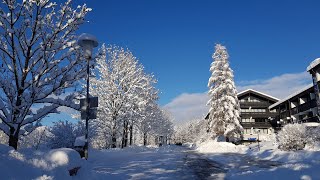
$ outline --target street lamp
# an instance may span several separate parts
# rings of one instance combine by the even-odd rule
[[[85,59],[86,57],[87,63],[87,83],[86,106],[86,125],[85,140],[86,140],[84,148],[84,155],[87,160],[88,158],[88,122],[90,117],[89,116],[89,82],[90,70],[90,66],[89,61],[90,61],[92,57],[92,53],[93,49],[94,48],[98,46],[98,42],[96,38],[92,35],[85,33],[84,33],[80,35],[78,39],[78,45],[83,48],[84,54]]]

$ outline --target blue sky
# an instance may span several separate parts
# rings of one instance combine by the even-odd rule
[[[163,106],[181,111],[190,111],[182,108],[195,99],[202,99],[201,103],[205,103],[205,93],[208,89],[207,84],[210,74],[209,69],[212,61],[211,57],[215,43],[221,43],[227,47],[230,57],[231,66],[234,71],[236,84],[240,90],[246,87],[253,87],[259,90],[264,90],[273,95],[281,98],[295,90],[311,82],[305,70],[309,63],[314,59],[320,56],[320,12],[320,1],[312,0],[303,1],[287,0],[280,1],[276,0],[266,0],[262,1],[250,0],[160,0],[109,0],[105,1],[97,0],[76,0],[76,5],[85,3],[94,10],[88,16],[89,23],[82,26],[78,33],[86,32],[95,35],[101,43],[114,44],[129,48],[137,56],[148,72],[153,72],[158,80],[157,86],[161,91],[159,103]],[[282,86],[282,81],[287,82],[287,86]],[[194,104],[188,108],[197,107],[200,105]],[[278,83],[280,86],[271,86]],[[189,99],[188,103],[183,99]]]
[[[230,55],[231,65],[235,73],[235,81],[239,83],[243,81],[249,81],[268,78],[285,73],[302,72],[312,60],[319,56],[320,48],[320,26],[319,1],[261,1],[247,0],[243,1],[233,0],[220,1],[212,0],[203,1],[195,0],[180,0],[176,1],[170,0],[146,1],[118,0],[109,1],[94,0],[86,1],[80,0],[79,3],[87,3],[93,10],[88,17],[89,22],[80,28],[80,32],[88,32],[95,35],[101,43],[109,43],[127,47],[137,56],[149,72],[153,72],[159,81],[158,86],[161,92],[160,104],[164,105],[181,93],[203,92],[207,90],[207,82],[210,75],[209,70],[214,44],[221,43],[227,47]]]

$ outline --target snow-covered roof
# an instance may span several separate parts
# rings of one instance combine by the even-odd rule
[[[315,59],[312,63],[311,61],[310,65],[307,67],[307,71],[309,71],[315,67],[320,64],[320,58]]]
[[[286,101],[299,94],[307,90],[312,87],[313,87],[313,84],[312,83],[310,84],[309,85],[294,93],[279,101],[270,106],[269,105],[269,109],[271,109]]]
[[[264,93],[251,89],[246,89],[248,90],[245,90],[241,92],[240,91],[237,95],[239,96],[245,94],[249,92],[253,92],[257,94],[261,95],[267,98],[271,99],[275,101],[279,101],[279,99]]]

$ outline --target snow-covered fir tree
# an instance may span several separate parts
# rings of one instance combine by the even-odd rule
[[[86,74],[85,61],[80,57],[80,52],[76,42],[77,38],[75,32],[84,21],[86,15],[91,9],[85,5],[81,6],[72,7],[72,0],[67,0],[60,5],[49,0],[6,0],[1,2],[0,13],[0,54],[1,58],[0,65],[0,129],[9,136],[9,145],[17,149],[19,135],[24,134],[33,130],[37,127],[39,121],[48,114],[57,112],[57,108],[61,106],[68,106],[76,109],[80,108],[72,102],[74,94],[62,96],[60,96],[65,90],[74,86],[76,82]]]
[[[208,92],[210,99],[207,104],[210,105],[208,124],[210,132],[213,133],[213,137],[219,136],[223,136],[227,138],[239,137],[243,130],[242,126],[240,124],[240,106],[238,101],[236,88],[234,82],[234,77],[233,72],[229,64],[229,56],[225,47],[219,44],[215,45],[215,51],[212,57],[214,61],[211,64],[210,70],[212,74],[208,82],[209,92]]]

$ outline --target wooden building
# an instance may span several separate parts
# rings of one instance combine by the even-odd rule
[[[277,124],[274,120],[277,114],[277,109],[269,110],[269,106],[279,101],[279,99],[258,91],[251,89],[249,89],[238,93],[238,97],[240,105],[241,111],[241,124],[244,129],[244,139],[253,138],[257,138],[257,134],[264,135],[272,135],[274,132],[275,127],[276,129]]]

